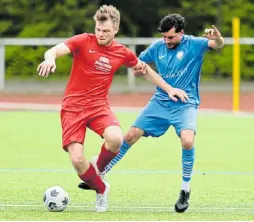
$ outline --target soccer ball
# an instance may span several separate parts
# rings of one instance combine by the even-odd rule
[[[48,188],[45,192],[43,196],[43,201],[46,208],[50,211],[56,212],[60,212],[64,210],[67,206],[69,201],[69,196],[68,194],[62,187],[58,186],[55,186]]]

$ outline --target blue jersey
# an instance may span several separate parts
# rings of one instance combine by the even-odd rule
[[[200,105],[199,90],[199,86],[201,70],[202,65],[205,53],[209,50],[208,43],[208,39],[201,37],[196,37],[192,36],[184,35],[179,45],[174,49],[169,49],[162,38],[152,44],[144,51],[140,54],[139,59],[147,63],[154,63],[156,66],[158,72],[165,81],[173,87],[182,89],[186,92],[189,98],[187,103],[195,105]],[[153,97],[158,101],[170,106],[176,104],[180,104],[180,101],[176,103],[169,98],[167,93],[159,87],[156,87],[156,92]]]

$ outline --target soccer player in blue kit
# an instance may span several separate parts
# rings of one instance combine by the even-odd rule
[[[119,153],[106,167],[107,172],[118,162],[120,161],[133,144],[137,142],[142,136],[146,137],[150,136],[155,137],[159,137],[165,133],[171,125],[173,126],[181,141],[182,149],[182,185],[179,197],[175,205],[175,211],[180,213],[186,211],[189,206],[190,190],[190,184],[195,156],[194,139],[196,132],[196,126],[197,110],[200,103],[199,92],[199,85],[202,65],[205,53],[211,49],[223,48],[224,41],[218,29],[214,26],[205,30],[204,37],[196,37],[184,34],[184,17],[178,14],[168,14],[160,22],[158,30],[162,35],[162,39],[159,40],[150,45],[147,49],[140,54],[139,59],[147,64],[154,63],[158,72],[165,81],[172,86],[184,90],[188,96],[188,101],[182,102],[179,98],[176,102],[169,98],[168,94],[158,87],[156,88],[156,92],[137,118],[133,125],[124,137],[124,141]],[[80,189],[84,184],[80,183]]]

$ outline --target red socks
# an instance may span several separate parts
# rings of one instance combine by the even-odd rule
[[[108,164],[118,153],[114,153],[110,151],[105,148],[105,142],[102,146],[101,151],[98,158],[97,162],[97,166],[99,171],[102,172],[106,169],[105,168]]]
[[[98,193],[103,194],[105,190],[105,185],[102,181],[100,177],[97,175],[95,170],[91,163],[90,166],[86,172],[84,174],[80,175],[79,174],[80,179],[84,181],[86,183],[91,187],[91,189],[95,190],[97,194]]]

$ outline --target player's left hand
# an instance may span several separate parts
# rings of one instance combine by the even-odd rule
[[[188,99],[189,99],[187,94],[184,90],[177,88],[173,88],[173,87],[167,92],[169,97],[169,98],[176,102],[178,101],[179,98],[184,104]]]
[[[205,33],[202,35],[210,40],[215,40],[221,38],[221,35],[218,29],[213,25],[212,24],[212,28],[208,29],[205,29]]]

